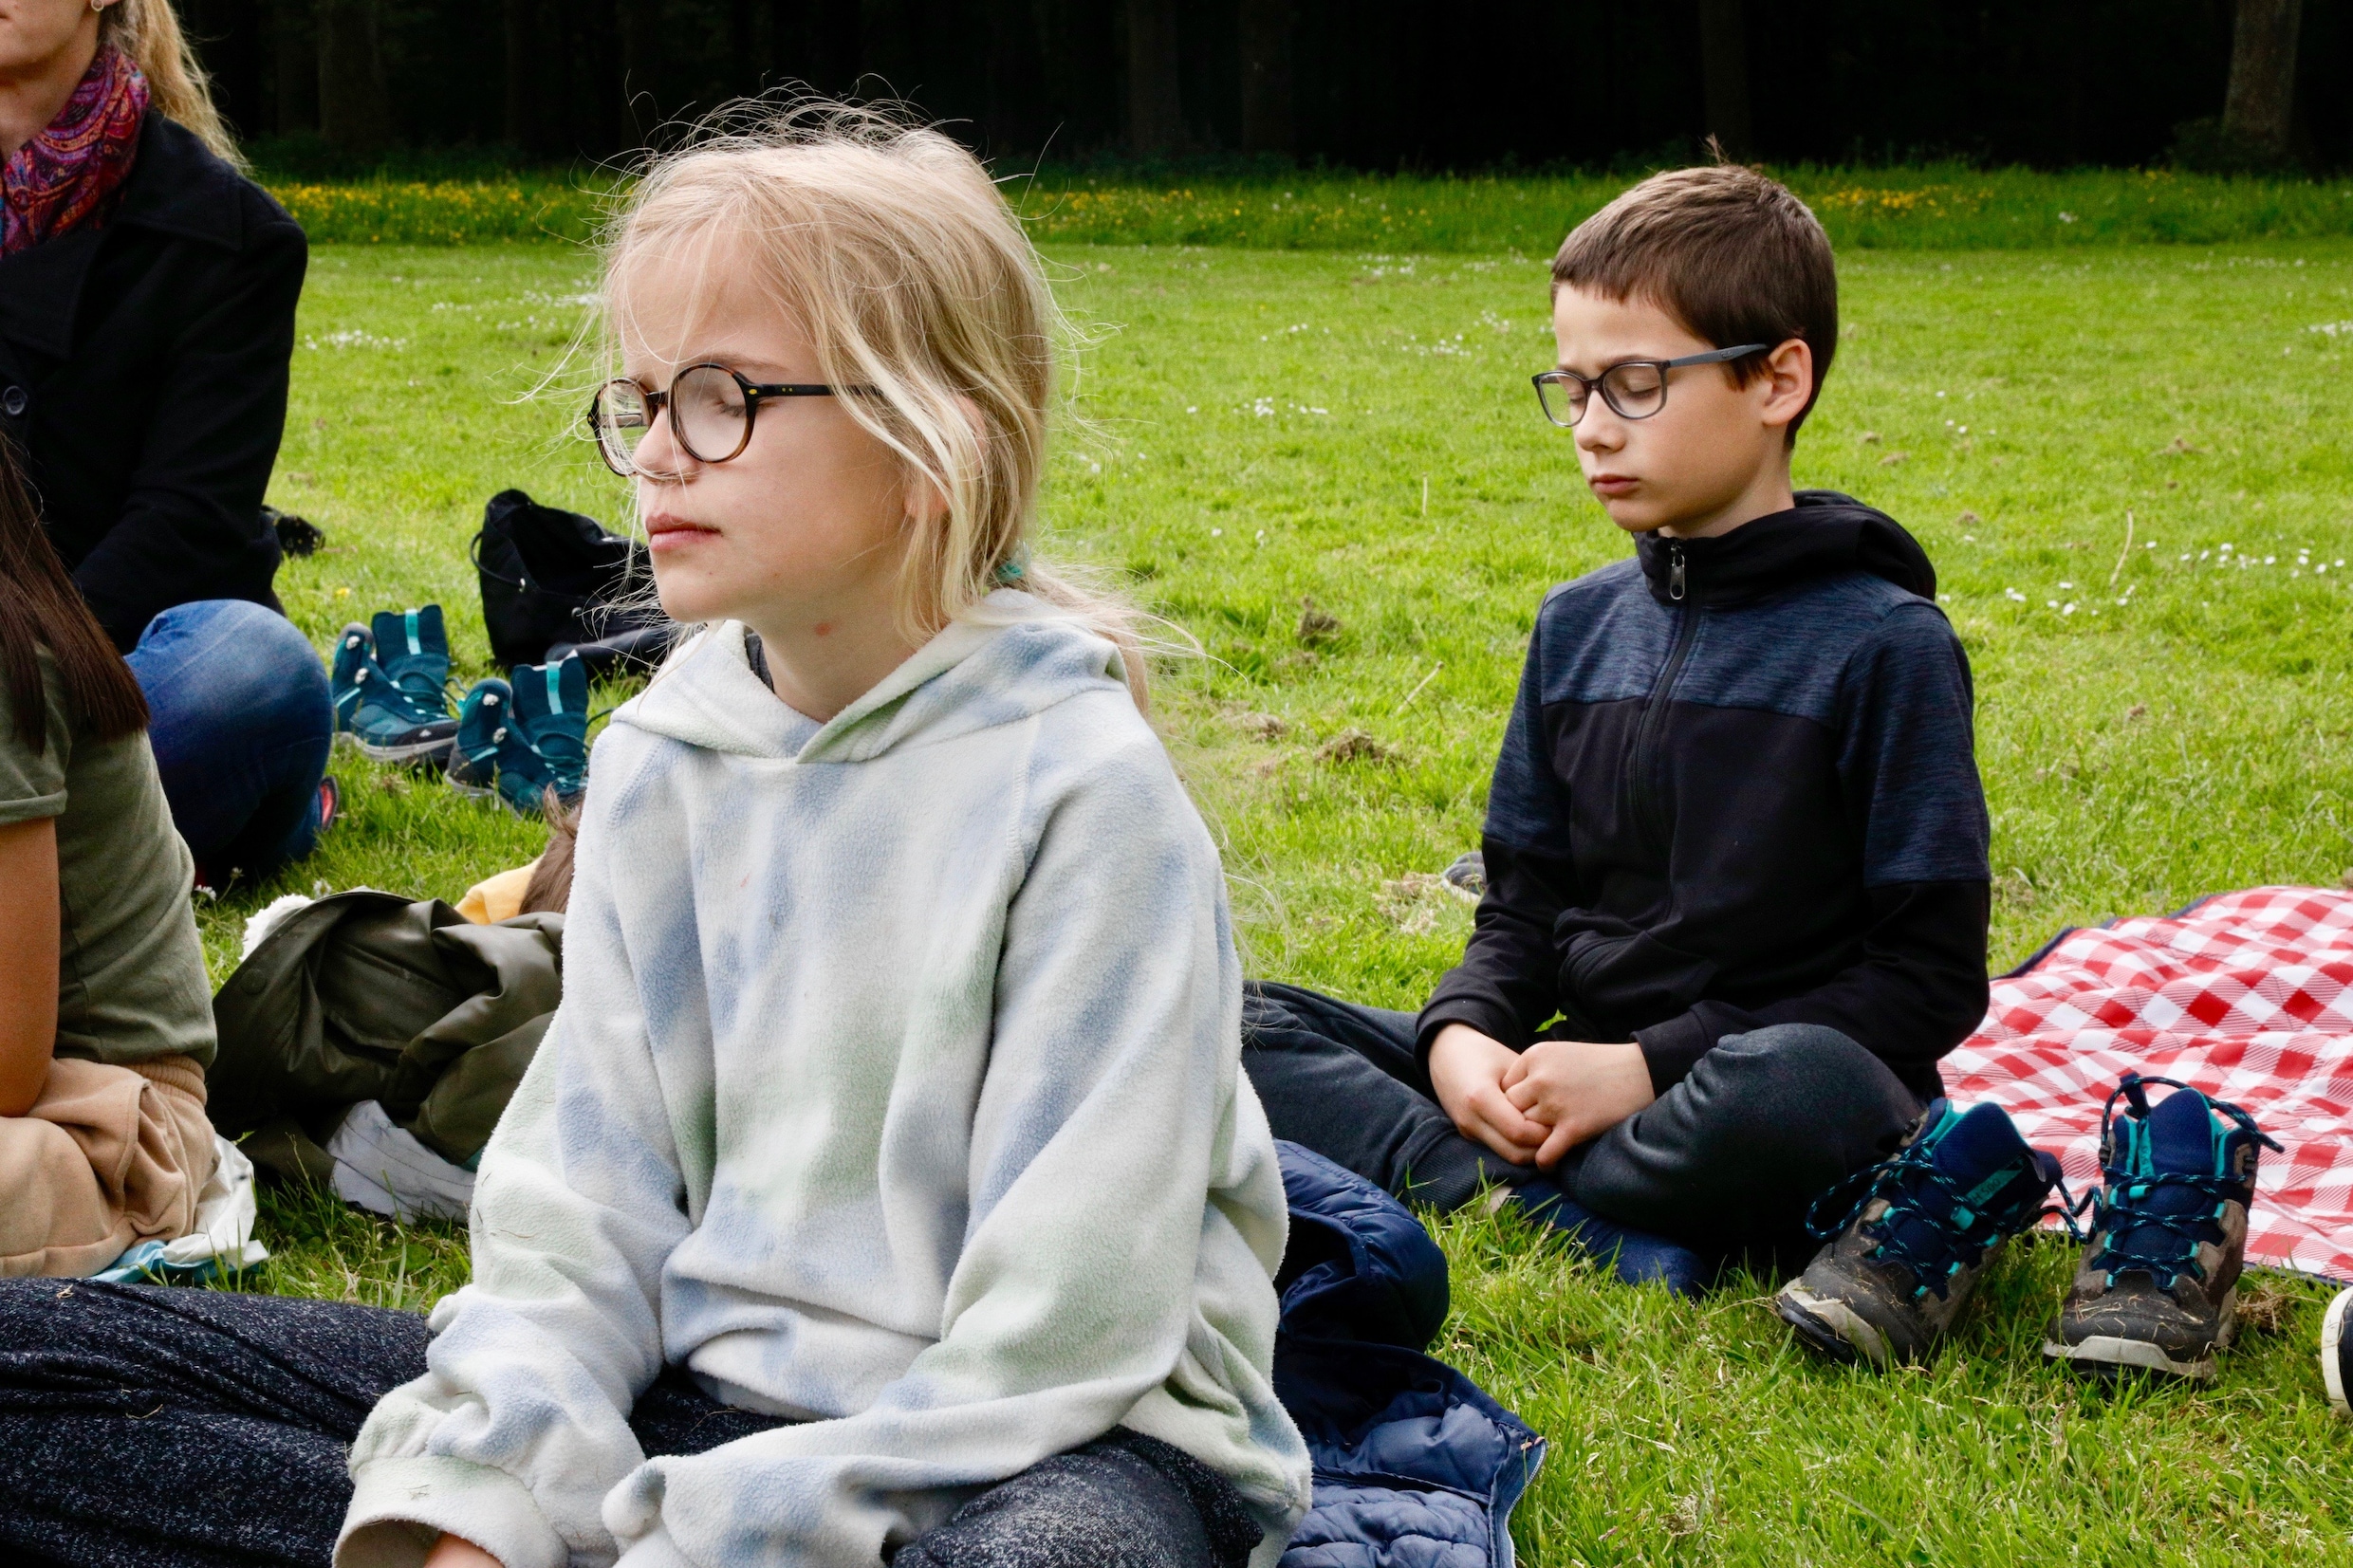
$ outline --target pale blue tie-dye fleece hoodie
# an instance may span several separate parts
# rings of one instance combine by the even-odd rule
[[[482,1160],[472,1215],[474,1282],[436,1306],[427,1374],[386,1396],[357,1439],[339,1568],[416,1563],[439,1529],[468,1537],[513,1568],[621,1561],[629,1568],[869,1565],[988,1485],[1121,1425],[1171,1442],[1232,1481],[1269,1531],[1255,1561],[1271,1564],[1308,1499],[1306,1452],[1269,1385],[1286,1203],[1269,1125],[1238,1065],[1239,975],[1217,855],[1158,743],[1121,683],[1115,649],[1007,589],[986,606],[1009,624],[955,624],[822,728],[779,702],[748,666],[742,627],[722,624],[686,647],[598,741],[565,945],[565,999]],[[728,1403],[806,1419],[694,1457],[645,1458],[625,1416],[664,1363],[682,1363]]]

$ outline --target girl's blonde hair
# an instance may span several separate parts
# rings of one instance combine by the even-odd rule
[[[957,618],[982,616],[981,601],[998,586],[1018,586],[1120,646],[1128,683],[1140,708],[1146,703],[1146,664],[1128,602],[1040,562],[1030,551],[1058,354],[1075,341],[1022,227],[973,154],[946,136],[876,109],[806,100],[785,107],[744,107],[648,166],[606,243],[608,295],[618,312],[628,277],[642,262],[692,253],[715,241],[811,340],[824,382],[876,390],[841,399],[842,407],[899,456],[910,493],[935,492],[947,503],[931,522],[911,521],[899,608],[902,632],[920,642]]]
[[[195,134],[209,149],[241,173],[250,167],[211,98],[209,80],[181,29],[171,0],[114,0],[101,15],[101,42],[116,45],[149,82],[152,106]]]

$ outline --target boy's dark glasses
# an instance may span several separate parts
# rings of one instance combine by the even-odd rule
[[[1597,388],[1611,410],[1622,418],[1637,420],[1656,415],[1666,401],[1667,373],[1674,368],[1725,362],[1768,350],[1769,345],[1754,343],[1667,360],[1633,360],[1613,364],[1590,379],[1566,368],[1537,374],[1531,378],[1547,418],[1558,427],[1573,428],[1583,417]]]
[[[676,374],[668,392],[649,391],[633,379],[616,378],[597,389],[586,416],[606,465],[621,476],[635,476],[634,452],[666,406],[671,413],[673,437],[689,456],[706,465],[729,461],[747,447],[760,403],[768,398],[833,396],[843,390],[828,384],[755,383],[724,365],[709,362],[687,365]]]

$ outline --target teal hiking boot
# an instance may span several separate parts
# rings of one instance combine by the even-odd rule
[[[1775,1309],[1807,1346],[1838,1360],[1863,1360],[1881,1369],[1923,1359],[1949,1332],[1992,1255],[2006,1240],[2034,1225],[2061,1173],[2056,1156],[2029,1147],[2000,1106],[1983,1102],[1963,1113],[1942,1098],[1930,1105],[1898,1154],[1833,1188],[1813,1205],[1807,1228],[1831,1243],[1776,1297]],[[1844,1216],[1825,1225],[1824,1213]]]
[[[2103,1377],[2143,1372],[2173,1379],[2206,1382],[2216,1374],[2216,1356],[2234,1337],[2248,1226],[2261,1148],[2280,1149],[2244,1110],[2172,1079],[2127,1073],[2103,1107],[2101,1152],[2103,1184],[2094,1200],[2094,1227],[2077,1273],[2043,1348],[2046,1357]],[[2170,1084],[2176,1091],[2153,1109],[2146,1091],[2149,1084]],[[2127,1100],[2127,1115],[2116,1115],[2118,1098]]]
[[[463,794],[497,799],[519,815],[541,816],[555,783],[544,760],[515,719],[514,691],[505,679],[490,677],[476,683],[463,697],[456,724],[456,736],[447,774],[449,784]]]
[[[539,757],[561,802],[568,807],[584,791],[587,766],[588,686],[585,663],[578,654],[567,654],[564,658],[542,665],[519,665],[512,671],[513,718]]]
[[[447,719],[450,715],[448,691],[451,658],[440,605],[429,604],[404,612],[378,611],[371,619],[377,660],[388,676],[419,711],[430,711]]]
[[[402,645],[410,639],[408,621],[417,621],[420,635],[427,611],[444,681],[449,661],[437,606],[427,606],[425,612],[378,614],[376,630],[357,623],[346,626],[339,638],[330,674],[331,692],[339,737],[377,762],[439,764],[445,759],[457,729],[440,685],[429,685],[432,656],[424,652],[424,637],[418,635],[419,654],[404,655],[406,681],[398,676],[379,658],[380,636],[388,621]]]

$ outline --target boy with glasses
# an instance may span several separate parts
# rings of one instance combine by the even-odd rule
[[[1973,754],[1971,673],[1919,544],[1889,517],[1839,493],[1792,490],[1789,455],[1837,344],[1836,279],[1826,236],[1796,196],[1754,170],[1727,166],[1668,172],[1637,186],[1568,235],[1552,267],[1558,368],[1535,378],[1544,414],[1572,440],[1588,487],[1635,543],[1635,556],[1552,590],[1539,612],[1491,788],[1483,843],[1485,891],[1468,950],[1415,1019],[1271,984],[1250,989],[1244,1060],[1277,1132],[1402,1193],[1450,1208],[1488,1190],[1560,1226],[1636,1277],[1697,1289],[1728,1256],[1802,1258],[1810,1200],[1892,1153],[1942,1091],[1936,1061],[1974,1027],[1987,1005],[1988,819]],[[1971,1159],[2013,1160],[1992,1143]]]

